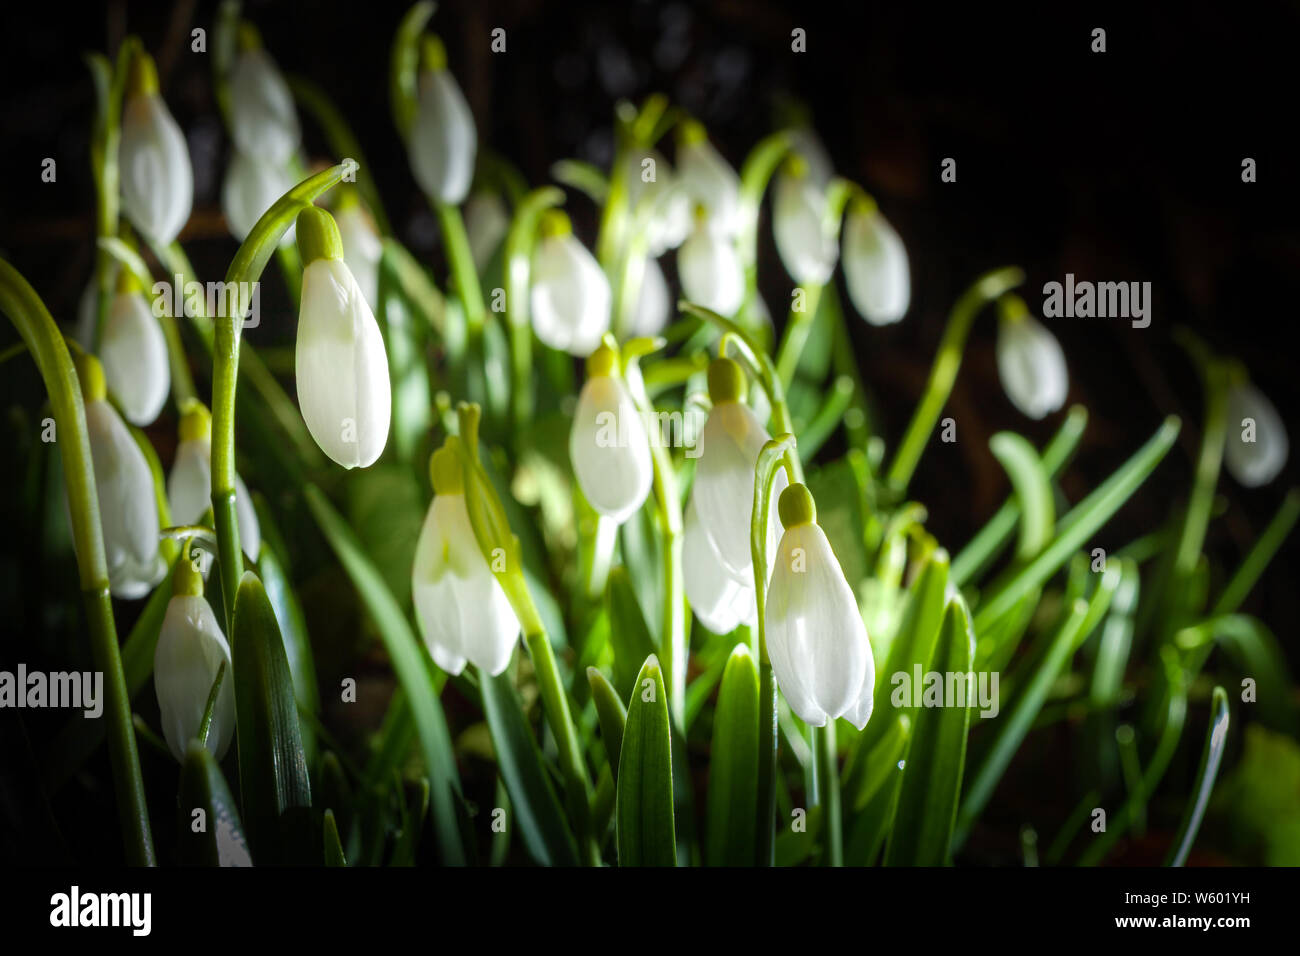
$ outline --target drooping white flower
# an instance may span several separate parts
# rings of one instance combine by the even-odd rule
[[[570,436],[569,450],[575,476],[587,500],[597,512],[621,524],[642,506],[651,488],[653,473],[648,433],[627,387],[617,373],[617,356],[607,345],[601,345],[587,361],[588,379],[579,395]]]
[[[379,267],[383,252],[383,241],[370,214],[351,193],[344,193],[345,198],[335,213],[335,217],[344,250],[344,260],[352,271],[361,290],[372,310],[378,306]]]
[[[301,140],[301,130],[291,91],[274,61],[263,47],[249,24],[241,24],[241,41],[243,48],[236,57],[229,80],[232,137],[238,150],[264,164],[284,166],[295,153]]]
[[[689,233],[692,226],[692,204],[687,190],[675,174],[665,157],[654,148],[632,152],[624,166],[629,205],[637,217],[643,217],[646,223],[648,252],[651,257],[657,257],[667,250],[678,247]]]
[[[119,150],[119,161],[123,212],[140,231],[162,245],[171,244],[190,216],[193,197],[193,173],[185,138],[159,94],[156,69],[149,54],[140,52],[131,62],[124,103]]]
[[[496,192],[477,192],[466,201],[464,211],[466,231],[476,268],[480,274],[484,271],[508,233],[510,222],[509,213],[503,199]]]
[[[827,228],[826,217],[826,195],[807,174],[802,162],[796,157],[787,163],[787,171],[778,176],[773,202],[773,232],[779,255],[789,275],[799,284],[819,284],[828,281],[836,264],[839,250]]]
[[[721,565],[696,512],[693,498],[687,506],[684,524],[682,566],[686,595],[692,609],[703,624],[715,634],[727,634],[743,623],[753,626],[756,622],[757,610],[752,578],[748,585],[740,582]]]
[[[114,408],[107,400],[103,369],[97,359],[87,355],[79,359],[87,429],[94,474],[111,594],[122,599],[134,599],[146,595],[166,574],[166,566],[159,552],[159,519],[151,470],[143,452]]]
[[[179,440],[172,469],[167,482],[167,493],[171,519],[175,525],[196,525],[211,505],[211,423],[209,411],[200,402],[194,401],[184,406],[179,427]],[[235,475],[236,514],[241,550],[252,560],[257,560],[260,550],[260,525],[249,493],[241,478]]]
[[[653,337],[659,335],[667,325],[671,316],[672,305],[669,288],[661,266],[656,258],[646,258],[645,268],[631,325],[631,335],[642,337]]]
[[[552,348],[581,356],[588,355],[597,348],[611,323],[611,292],[605,274],[589,251],[573,236],[568,217],[558,210],[549,210],[542,218],[541,235],[532,257],[530,307],[534,330],[541,341]]]
[[[697,205],[704,205],[711,227],[724,234],[734,236],[740,231],[740,179],[736,172],[709,142],[703,126],[696,121],[687,121],[678,126],[677,177],[692,211]]]
[[[459,452],[452,447],[453,440],[432,455],[430,468],[435,494],[418,538],[412,573],[412,593],[421,634],[436,664],[452,675],[460,674],[468,661],[494,677],[508,667],[521,624],[476,539],[465,502]]]
[[[744,373],[734,361],[719,357],[709,367],[709,390],[713,405],[701,435],[699,453],[691,498],[700,522],[720,565],[739,583],[752,587],[753,569],[750,536],[757,459],[764,445],[771,437],[748,406],[743,403]],[[776,508],[770,507],[766,550],[770,556],[776,545],[778,532]],[[774,500],[789,483],[783,469],[777,473],[772,493]]]
[[[820,189],[825,190],[829,185],[834,173],[833,165],[824,145],[814,129],[808,126],[798,126],[790,131],[793,150],[805,162],[808,176]]]
[[[910,273],[907,252],[897,232],[878,210],[859,201],[850,205],[844,226],[843,247],[843,269],[848,292],[855,309],[872,325],[880,326],[895,323],[903,318],[910,303]]]
[[[1289,452],[1289,441],[1285,425],[1276,408],[1267,397],[1248,381],[1242,381],[1230,386],[1227,397],[1227,432],[1225,452],[1226,465],[1233,476],[1243,487],[1258,487],[1272,481],[1285,465]]]
[[[744,301],[745,287],[744,270],[733,238],[709,227],[707,218],[700,215],[694,229],[678,251],[678,272],[685,298],[727,317],[734,315]]]
[[[178,564],[174,594],[168,603],[154,654],[154,684],[160,710],[162,730],[169,749],[179,761],[183,761],[188,744],[198,736],[213,684],[223,663],[225,670],[217,696],[207,737],[207,748],[217,760],[222,759],[234,736],[235,722],[234,683],[230,650],[212,609],[203,595],[203,580],[189,561]]]
[[[279,198],[296,184],[289,167],[285,164],[263,161],[237,150],[232,157],[222,189],[222,208],[231,234],[242,243],[261,217]],[[281,246],[287,245],[295,240],[295,226],[290,226],[279,241]]]
[[[430,35],[422,51],[422,70],[419,80],[418,105],[409,140],[410,159],[415,178],[427,195],[441,203],[458,204],[465,199],[472,181],[477,147],[477,135],[473,116],[456,80],[447,68],[445,51],[440,41]]]
[[[386,352],[382,336],[371,309],[343,257],[342,241],[332,215],[316,207],[308,207],[298,215],[298,241],[304,268],[295,361],[298,400],[307,428],[324,453],[344,468],[367,467],[379,458],[387,442],[391,414],[391,393]]]
[[[1022,301],[1013,296],[1004,297],[1001,310],[996,351],[998,368],[1003,387],[1012,403],[1026,416],[1038,420],[1063,406],[1068,390],[1068,372],[1063,351],[1055,336],[1029,314]]]
[[[810,726],[825,726],[828,721],[844,716],[861,731],[870,718],[874,688],[874,662],[868,635],[854,595],[822,529],[816,524],[812,499],[805,486],[796,483],[783,492],[778,506],[785,530],[778,547],[765,605],[765,635],[776,681],[793,711]]]
[[[108,387],[116,398],[126,419],[137,426],[147,426],[157,418],[169,394],[171,381],[166,340],[161,327],[139,285],[129,271],[122,271],[116,294],[112,298],[102,333],[99,353]]]

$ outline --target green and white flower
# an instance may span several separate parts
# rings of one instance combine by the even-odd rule
[[[171,380],[165,336],[137,280],[129,270],[121,270],[116,293],[111,301],[101,337],[99,356],[103,366],[106,382],[128,421],[137,426],[147,426],[155,420],[162,409],[170,390]]]
[[[1238,482],[1246,487],[1259,487],[1272,481],[1285,466],[1289,453],[1289,440],[1284,422],[1273,403],[1249,381],[1242,380],[1230,385],[1227,396],[1227,431],[1225,459],[1229,471]]]
[[[745,289],[744,271],[734,238],[710,226],[711,220],[700,206],[695,227],[678,251],[677,261],[679,278],[686,298],[724,316],[733,316],[744,302]]]
[[[874,205],[856,198],[851,204],[844,224],[843,247],[843,269],[848,292],[855,309],[872,325],[881,326],[898,322],[906,314],[910,300],[910,272],[907,252],[898,233]]]
[[[459,204],[466,198],[473,176],[477,146],[477,134],[473,116],[457,82],[448,69],[445,50],[440,40],[432,35],[426,37],[422,52],[422,69],[419,81],[418,104],[409,142],[410,159],[415,178],[426,194],[441,203]]]
[[[1023,300],[1009,295],[1000,300],[998,337],[996,349],[999,374],[1008,398],[1026,416],[1037,420],[1061,408],[1068,393],[1068,372],[1063,351],[1055,336],[1029,314]]]
[[[191,401],[183,405],[179,428],[179,438],[174,461],[167,483],[167,497],[172,520],[175,525],[197,525],[211,505],[211,418],[207,408],[197,401]],[[241,478],[236,474],[235,481],[237,523],[241,548],[250,560],[257,560],[260,550],[260,525],[249,493]]]
[[[255,28],[246,22],[241,24],[239,35],[240,52],[236,56],[229,79],[231,134],[238,151],[260,163],[275,166],[285,166],[296,152],[301,142],[301,130],[292,94],[274,60],[264,48]]]
[[[578,397],[569,443],[570,457],[578,483],[587,500],[597,512],[620,524],[637,511],[645,501],[652,485],[653,473],[648,433],[629,391],[618,373],[618,356],[608,345],[602,345],[588,358],[587,366],[588,378]]]
[[[379,267],[383,252],[383,242],[372,216],[357,198],[352,190],[345,190],[334,213],[344,251],[344,260],[351,270],[367,302],[374,310],[378,305]]]
[[[654,258],[647,258],[631,326],[631,335],[639,337],[653,337],[659,335],[669,323],[673,306],[667,281],[659,262]]]
[[[677,143],[677,179],[689,203],[688,211],[700,205],[704,206],[713,228],[726,235],[735,236],[740,230],[740,179],[736,172],[710,143],[703,125],[696,121],[690,120],[679,124]]]
[[[778,175],[773,202],[773,231],[779,255],[789,275],[798,283],[806,285],[821,284],[829,281],[840,252],[826,224],[827,207],[826,195],[809,176],[805,162],[797,156],[788,160],[782,173]]]
[[[119,155],[123,212],[141,232],[161,245],[168,245],[174,240],[190,216],[193,197],[193,172],[185,138],[160,95],[156,67],[148,54],[141,51],[131,60],[124,98]]]
[[[686,595],[691,608],[702,623],[712,632],[722,635],[729,633],[742,623],[753,626],[757,619],[757,609],[752,577],[748,584],[739,581],[721,565],[707,533],[701,525],[693,499],[688,503],[684,521],[682,565]]]
[[[232,157],[222,189],[222,207],[230,233],[242,243],[261,217],[281,196],[296,184],[290,168],[286,164],[264,161],[237,149]],[[279,241],[282,246],[292,243],[295,238],[295,228],[291,225]]]
[[[573,234],[568,217],[559,210],[549,210],[542,218],[540,227],[541,237],[533,253],[531,275],[530,304],[533,326],[538,338],[549,347],[585,357],[595,350],[610,327],[611,315],[611,292],[606,276],[593,256]]]

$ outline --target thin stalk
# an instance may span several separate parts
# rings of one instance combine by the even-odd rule
[[[1293,488],[1288,493],[1279,509],[1227,584],[1214,606],[1211,617],[1234,613],[1238,609],[1293,528],[1300,517],[1300,489]]]
[[[526,428],[532,417],[532,378],[535,373],[533,366],[532,333],[529,311],[529,295],[531,260],[539,219],[544,210],[560,205],[564,200],[564,193],[556,187],[543,187],[528,194],[517,207],[505,243],[506,315],[510,339],[512,382],[511,394],[513,423],[516,435]]]
[[[793,381],[798,364],[810,333],[824,287],[822,283],[800,284],[800,289],[803,308],[799,310],[791,309],[788,315],[784,333],[778,352],[776,364],[778,375],[783,385],[788,388]]]
[[[830,719],[824,728],[809,728],[813,735],[813,756],[817,803],[821,806],[824,822],[825,846],[822,864],[834,867],[843,866],[843,827],[835,719]]]
[[[782,130],[772,134],[760,141],[751,151],[743,163],[739,174],[741,183],[739,200],[740,226],[738,244],[745,275],[745,297],[740,313],[749,327],[754,325],[754,304],[758,297],[757,268],[758,225],[762,201],[772,177],[793,147],[794,141],[789,131]]]
[[[473,355],[473,346],[481,337],[486,315],[486,309],[463,218],[459,207],[450,204],[433,202],[441,228],[447,256],[457,291],[464,307],[470,354]]]

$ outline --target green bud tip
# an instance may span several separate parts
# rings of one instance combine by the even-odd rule
[[[1026,319],[1029,315],[1028,307],[1021,297],[1013,293],[1006,293],[998,299],[998,305],[999,315],[1002,320],[1008,322],[1016,322]]]
[[[816,510],[813,498],[807,487],[799,482],[788,486],[781,494],[778,504],[778,511],[783,527],[789,529],[799,525],[815,523],[816,517]]]
[[[299,213],[297,220],[297,241],[304,266],[319,259],[335,259],[342,260],[344,256],[340,233],[333,217],[325,210],[315,206],[308,206]]]
[[[547,238],[566,236],[572,234],[572,227],[570,219],[563,211],[555,209],[549,209],[542,215],[539,226],[539,231],[542,237]]]
[[[180,441],[210,440],[211,434],[211,416],[205,405],[196,399],[188,399],[181,404],[181,415],[178,431]]]
[[[849,214],[858,217],[868,217],[875,214],[879,209],[874,199],[864,193],[854,195],[849,204]]]
[[[809,167],[805,158],[797,153],[791,153],[784,162],[782,171],[786,175],[795,179],[803,179],[809,174]]]
[[[460,439],[456,436],[448,436],[443,445],[432,454],[429,467],[431,482],[436,494],[463,494],[463,484],[462,459],[460,448]]]
[[[185,558],[177,566],[173,580],[173,596],[199,596],[204,594],[204,582],[199,569],[202,565],[202,555],[200,549],[186,538],[183,551]]]
[[[423,37],[420,50],[420,66],[423,71],[440,72],[447,69],[447,59],[445,46],[439,36],[430,32]]]
[[[125,95],[128,99],[137,96],[158,94],[159,85],[156,67],[154,60],[144,49],[138,48],[130,60],[125,89]]]
[[[614,374],[618,361],[618,353],[607,344],[602,344],[587,358],[586,369],[589,378],[593,377],[608,376]]]
[[[104,373],[102,365],[96,357],[87,353],[78,353],[74,360],[81,383],[84,401],[88,402],[105,400],[107,392]]]
[[[117,294],[134,294],[143,292],[143,287],[133,270],[125,267],[118,270],[115,286],[115,290]]]
[[[241,20],[238,26],[236,41],[237,49],[240,53],[260,49],[263,45],[261,35],[256,26],[247,20]]]
[[[711,362],[707,374],[710,399],[714,405],[726,402],[738,402],[744,400],[747,385],[744,371],[738,363],[726,357],[719,357]]]
[[[679,122],[676,130],[678,146],[692,145],[707,141],[707,132],[703,124],[693,119],[686,119]]]

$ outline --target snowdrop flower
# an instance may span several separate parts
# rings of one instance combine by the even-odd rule
[[[373,219],[351,190],[346,190],[341,195],[335,216],[343,247],[344,260],[352,271],[367,302],[373,310],[378,304],[379,267],[383,252],[383,243]]]
[[[159,94],[158,80],[154,61],[141,50],[131,61],[126,87],[119,152],[123,212],[140,231],[161,245],[171,244],[190,216],[193,196],[193,174],[185,138]]]
[[[588,355],[597,348],[610,325],[611,293],[606,277],[593,256],[573,235],[568,217],[559,210],[549,210],[543,215],[540,226],[541,236],[533,255],[531,278],[530,305],[534,329],[539,339],[549,347],[580,356]]]
[[[692,209],[697,205],[705,206],[712,227],[724,234],[734,236],[740,231],[740,179],[736,172],[709,142],[703,125],[695,121],[685,121],[678,126],[677,173],[679,182]]]
[[[168,603],[154,655],[154,681],[164,736],[170,750],[178,761],[183,761],[188,744],[198,736],[212,686],[223,663],[225,670],[215,703],[207,739],[207,748],[217,760],[222,759],[234,736],[235,720],[234,685],[230,650],[211,607],[203,595],[203,580],[191,561],[181,561],[177,567],[174,594]]]
[[[232,137],[239,152],[267,165],[285,165],[298,149],[301,137],[299,121],[291,92],[275,62],[262,46],[256,29],[246,22],[240,24],[239,37],[240,50],[231,71],[229,84]]]
[[[826,227],[826,195],[808,175],[806,165],[802,159],[796,156],[787,161],[785,171],[778,177],[773,203],[773,231],[779,255],[789,275],[799,284],[822,284],[829,280],[838,258],[838,248]]]
[[[700,453],[690,498],[718,562],[739,583],[753,587],[753,573],[750,534],[754,496],[755,470],[759,454],[770,436],[749,407],[744,404],[745,378],[740,366],[730,359],[718,358],[709,366],[708,379],[712,406],[700,437]],[[770,508],[767,551],[771,554],[777,542],[776,508]],[[777,475],[773,489],[773,498],[786,487],[788,480],[782,469]]]
[[[648,433],[630,393],[618,373],[618,355],[608,346],[602,344],[589,358],[587,364],[588,379],[579,395],[569,442],[570,456],[576,478],[585,497],[597,512],[621,524],[641,507],[650,492],[653,476]]]
[[[458,84],[447,68],[445,49],[437,37],[427,36],[422,51],[422,71],[419,81],[418,106],[410,136],[409,149],[414,176],[425,193],[440,203],[459,204],[466,198],[473,175],[477,145],[477,136],[473,117]]]
[[[146,458],[128,428],[108,401],[103,367],[93,356],[85,355],[77,358],[85,404],[85,413],[111,592],[114,597],[129,599],[144,597],[166,574],[165,563],[159,553],[159,521],[152,474]]]
[[[495,253],[505,239],[510,225],[510,217],[504,200],[495,192],[479,192],[471,196],[465,204],[464,213],[467,235],[477,272],[484,272]]]
[[[851,204],[845,220],[843,242],[843,269],[848,292],[855,309],[872,325],[880,326],[895,323],[903,318],[910,302],[910,276],[907,252],[897,232],[872,203],[856,198]]]
[[[678,272],[686,298],[724,316],[733,316],[743,303],[745,291],[744,271],[733,237],[710,228],[702,206],[694,230],[678,251]]]
[[[344,468],[367,467],[377,460],[386,445],[391,415],[391,390],[384,342],[374,315],[344,258],[342,240],[332,215],[316,207],[308,207],[298,215],[298,243],[304,268],[295,359],[298,401],[308,429],[323,452]]]
[[[996,350],[999,373],[1004,389],[1012,403],[1026,416],[1037,420],[1063,406],[1068,390],[1068,373],[1064,355],[1059,342],[1047,328],[1030,316],[1023,300],[1016,296],[1008,295],[999,300],[999,329]]]
[[[174,462],[167,484],[167,495],[172,520],[175,525],[196,525],[211,505],[211,419],[207,408],[197,401],[185,402],[179,426],[179,439]],[[260,527],[248,490],[237,474],[235,480],[237,524],[241,549],[254,562],[260,553]]]
[[[807,724],[820,727],[843,715],[861,731],[871,716],[875,678],[874,661],[867,633],[854,595],[822,529],[816,524],[814,502],[805,485],[793,484],[783,492],[778,505],[783,528],[768,592],[765,610],[765,635],[775,678],[792,710]]]
[[[661,266],[656,258],[646,258],[645,268],[631,325],[631,335],[638,337],[655,337],[661,333],[670,320],[672,305],[669,288]]]
[[[431,457],[430,472],[435,494],[418,538],[412,574],[412,591],[421,633],[436,664],[451,675],[460,674],[468,661],[494,677],[508,666],[521,626],[476,538],[465,503],[459,441],[454,435]]]
[[[1251,488],[1261,486],[1273,480],[1285,465],[1289,451],[1289,441],[1284,423],[1273,403],[1248,381],[1243,380],[1230,385],[1227,397],[1227,436],[1225,454],[1228,470],[1241,485]]]
[[[819,189],[825,190],[829,185],[834,174],[833,165],[824,145],[814,130],[808,126],[799,126],[789,131],[793,150],[806,164],[808,176]]]
[[[712,632],[722,635],[729,633],[742,623],[752,626],[756,623],[756,602],[752,579],[747,585],[737,580],[720,564],[707,534],[701,525],[693,498],[688,504],[685,517],[682,564],[686,595],[692,609],[703,624]]]
[[[692,225],[692,204],[686,190],[678,180],[667,160],[657,150],[649,149],[632,155],[624,167],[629,204],[634,211],[645,204],[648,216],[648,250],[651,257],[657,257],[669,249],[678,247],[690,232]]]
[[[231,234],[242,243],[261,217],[279,198],[296,184],[288,165],[266,162],[237,150],[233,155],[222,189],[222,208]],[[292,225],[281,238],[280,245],[284,246],[294,242],[295,232]]]
[[[127,421],[138,426],[151,425],[162,409],[170,390],[170,371],[166,341],[161,327],[135,276],[128,270],[121,270],[116,293],[111,301],[101,337],[99,357],[102,363],[107,385],[117,400]]]

